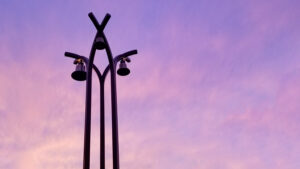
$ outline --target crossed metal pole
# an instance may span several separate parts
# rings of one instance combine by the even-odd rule
[[[106,14],[101,24],[99,24],[96,18],[93,13],[89,13],[89,17],[93,23],[97,30],[91,49],[89,58],[69,52],[65,52],[65,57],[75,58],[74,64],[76,64],[76,70],[72,73],[72,77],[76,80],[82,81],[86,79],[86,93],[85,116],[84,143],[83,164],[83,169],[90,169],[90,150],[91,128],[91,107],[92,85],[92,69],[95,71],[98,77],[100,85],[100,169],[105,169],[105,120],[104,93],[104,86],[107,73],[110,71],[111,79],[111,98],[112,120],[112,129],[113,169],[119,169],[119,150],[118,127],[117,98],[116,83],[116,66],[119,61],[120,63],[120,67],[117,73],[122,76],[128,75],[130,71],[127,67],[125,63],[131,61],[128,57],[132,55],[137,54],[137,50],[132,50],[128,52],[124,53],[113,58],[111,50],[109,44],[105,35],[103,31],[110,18],[110,14]],[[105,49],[108,58],[109,64],[104,70],[102,74],[94,63],[93,64],[96,50],[101,50]],[[87,72],[85,72],[85,68],[84,63],[87,68]]]

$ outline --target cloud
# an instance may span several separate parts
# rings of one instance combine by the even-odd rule
[[[299,90],[298,40],[297,7],[292,1],[274,1],[271,5],[268,1],[234,2],[203,2],[180,3],[166,2],[159,4],[139,2],[130,7],[123,3],[121,13],[117,4],[105,3],[97,12],[105,8],[112,10],[117,19],[110,22],[113,29],[106,29],[115,51],[124,50],[119,46],[125,43],[124,47],[137,46],[140,54],[133,57],[129,65],[133,73],[126,78],[118,77],[118,96],[121,168],[187,168],[204,169],[291,168],[298,168],[299,140],[298,110]],[[91,25],[83,26],[77,23],[91,23],[85,15],[79,18],[89,5],[72,4],[65,12],[61,3],[55,3],[47,9],[45,4],[42,11],[37,10],[22,17],[19,27],[15,27],[17,14],[6,19],[7,23],[2,31],[0,51],[3,60],[0,67],[0,168],[81,168],[82,164],[84,101],[85,83],[73,83],[69,74],[74,68],[71,61],[62,57],[64,51],[76,49],[79,54],[87,55],[90,40],[95,32]],[[93,87],[92,136],[92,168],[99,167],[99,95],[98,82],[94,79]],[[110,92],[109,77],[106,83],[107,168],[112,167],[111,139]],[[29,20],[30,16],[40,14],[36,19],[46,18],[41,22]],[[20,13],[29,11],[19,7]],[[97,62],[104,64],[101,56]],[[137,9],[129,12],[123,9]],[[96,0],[92,6],[98,6]],[[53,10],[59,4],[59,9]]]

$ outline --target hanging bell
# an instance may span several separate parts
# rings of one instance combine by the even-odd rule
[[[95,45],[96,49],[101,50],[105,49],[105,45],[106,47],[103,37],[99,36],[101,37],[97,37],[95,40]]]
[[[76,69],[71,75],[73,79],[78,81],[82,81],[86,80],[86,76],[85,65],[84,66],[83,62],[79,62],[78,64],[77,62]]]
[[[119,67],[119,69],[117,71],[118,75],[123,76],[125,76],[129,74],[130,72],[130,70],[128,69],[126,64],[124,60],[121,60]]]

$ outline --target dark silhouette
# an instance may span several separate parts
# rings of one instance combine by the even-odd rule
[[[104,103],[104,86],[106,75],[110,70],[111,80],[111,91],[112,125],[112,134],[113,156],[113,169],[119,169],[119,152],[118,125],[117,102],[116,79],[116,65],[120,60],[120,65],[118,71],[117,71],[119,75],[124,76],[128,75],[130,72],[125,63],[131,61],[128,57],[132,55],[137,54],[137,50],[133,50],[117,56],[113,58],[109,44],[103,31],[110,18],[110,14],[106,14],[101,24],[99,24],[93,13],[88,13],[90,18],[97,30],[91,49],[89,58],[72,53],[68,52],[65,52],[65,56],[75,58],[74,64],[76,64],[76,70],[72,74],[72,78],[79,81],[83,81],[86,80],[86,93],[85,116],[84,145],[83,169],[90,169],[90,148],[91,126],[91,102],[92,80],[92,70],[93,68],[98,77],[100,85],[100,169],[105,169],[105,121],[104,114],[105,110]],[[102,50],[105,49],[108,58],[109,64],[105,69],[102,75],[99,69],[93,64],[96,50]],[[87,72],[85,72],[85,64],[87,68]]]

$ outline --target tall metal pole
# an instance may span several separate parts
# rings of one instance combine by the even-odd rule
[[[98,77],[100,88],[100,125],[100,169],[105,169],[105,113],[105,99],[104,101],[105,94],[104,90],[105,86],[105,79],[108,70],[104,71],[104,74],[101,75],[101,73],[97,67],[98,66],[93,65],[93,69],[94,69]]]
[[[104,88],[105,77],[102,76],[100,82],[100,169],[105,169],[105,113],[104,115],[105,109],[105,104],[104,97],[105,95],[104,90],[105,86]]]
[[[86,87],[86,93],[85,116],[84,141],[83,165],[83,169],[90,169],[90,149],[91,127],[91,108],[92,86],[92,69],[94,69],[98,75],[100,86],[100,169],[105,169],[105,115],[104,86],[106,75],[110,70],[111,80],[111,91],[112,125],[112,134],[113,156],[113,169],[119,169],[119,150],[118,127],[117,99],[116,78],[116,63],[124,58],[126,58],[131,55],[137,54],[137,50],[133,50],[113,58],[111,50],[109,44],[103,31],[110,17],[107,13],[101,24],[99,24],[97,20],[93,14],[89,12],[89,16],[98,31],[94,39],[89,58],[72,53],[68,52],[65,52],[65,56],[77,59],[83,59],[86,64],[87,68]],[[102,37],[104,42],[109,64],[105,69],[102,75],[97,67],[93,64],[96,51],[96,44],[97,38],[101,38]]]
[[[111,50],[108,42],[104,33],[103,32],[102,36],[106,45],[106,51],[109,62],[110,73],[111,77],[111,96],[112,116],[112,136],[113,156],[113,169],[119,169],[119,148],[118,129],[118,122],[117,103],[117,99],[116,80],[116,75],[115,66]]]
[[[90,147],[91,129],[91,102],[92,92],[91,94],[92,88],[92,72],[93,62],[96,50],[96,49],[93,44],[90,52],[89,61],[87,65],[87,71],[86,90],[86,95],[85,114],[85,120],[84,139],[84,144],[83,163],[83,169],[89,169],[90,167]]]

